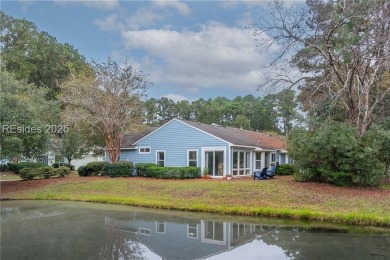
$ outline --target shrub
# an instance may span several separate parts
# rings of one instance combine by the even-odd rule
[[[55,168],[58,168],[62,166],[68,167],[71,171],[74,171],[75,170],[75,166],[73,165],[71,165],[67,163],[54,163],[51,165]]]
[[[90,174],[88,170],[88,169],[90,169],[85,166],[81,166],[79,167],[78,167],[77,171],[80,177],[81,176],[90,176]]]
[[[60,177],[64,177],[68,175],[69,175],[70,171],[70,168],[69,168],[65,166],[60,166],[60,167],[55,169],[54,173],[59,175]]]
[[[88,175],[85,176],[94,176],[98,175],[102,173],[102,170],[104,166],[110,164],[107,162],[91,162],[86,165],[87,169]]]
[[[293,165],[287,164],[282,164],[284,165],[280,165],[277,167],[276,174],[279,175],[293,175],[294,171],[294,169]]]
[[[43,166],[45,167],[38,168],[36,171],[42,176],[43,176],[44,179],[48,179],[54,175],[55,168],[50,166]]]
[[[13,173],[19,174],[19,171],[24,168],[29,168],[33,169],[34,168],[38,168],[46,166],[48,166],[42,163],[30,162],[21,162],[19,163],[11,163],[7,166],[9,166],[9,170],[15,172]]]
[[[0,164],[0,172],[4,172],[9,170],[9,166],[6,164]]]
[[[375,128],[367,132],[366,136],[360,137],[356,128],[347,124],[338,122],[328,122],[317,129],[309,131],[305,129],[295,130],[290,133],[288,145],[290,154],[294,159],[294,166],[296,170],[294,174],[295,179],[301,181],[317,181],[328,182],[337,185],[378,186],[381,182],[385,175],[387,162],[390,158],[390,152],[388,152],[390,145],[390,132],[386,130]]]
[[[146,177],[158,178],[165,179],[183,179],[200,178],[201,174],[200,173],[200,168],[198,167],[166,167],[154,166],[150,166],[148,167],[147,168]]]
[[[148,168],[154,166],[158,166],[157,164],[153,163],[137,163],[135,166],[135,168],[137,176],[145,177],[147,176]]]
[[[19,173],[21,178],[24,180],[32,180],[37,177],[41,177],[41,175],[38,171],[37,168],[22,168]]]
[[[118,162],[110,164],[105,164],[102,169],[102,174],[104,175],[108,175],[111,177],[129,177],[133,175],[133,166],[132,162]]]

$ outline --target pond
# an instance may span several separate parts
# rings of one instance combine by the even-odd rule
[[[124,259],[326,259],[390,259],[390,232],[363,232],[364,229],[325,224],[296,222],[281,220],[184,212],[92,203],[51,201],[1,201],[1,259]]]

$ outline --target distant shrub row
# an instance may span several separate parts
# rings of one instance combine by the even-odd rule
[[[201,177],[200,168],[198,167],[162,167],[152,163],[139,163],[135,166],[138,176],[165,179],[188,179],[199,178]]]
[[[60,168],[58,167],[63,166],[67,167],[72,171],[76,170],[75,169],[75,166],[73,165],[71,165],[67,163],[54,163],[51,165],[55,168]]]
[[[133,174],[133,166],[132,162],[128,162],[120,161],[122,162],[118,162],[111,164],[107,162],[91,162],[84,166],[80,166],[77,171],[78,171],[79,176],[99,176],[122,177],[131,177]]]
[[[63,177],[67,176],[70,172],[70,168],[63,166],[58,167],[60,168],[55,168],[51,166],[42,166],[44,167],[34,168],[23,168],[19,170],[20,177],[24,180],[31,180],[37,178],[42,178],[47,179],[53,177]]]
[[[102,175],[102,168],[106,165],[110,163],[106,162],[91,162],[87,164],[88,165],[78,167],[77,171],[80,177],[81,176],[95,176]]]
[[[46,166],[48,166],[42,163],[32,162],[21,162],[19,163],[9,163],[8,166],[9,170],[15,172],[13,173],[19,174],[21,169],[28,168],[32,169]]]

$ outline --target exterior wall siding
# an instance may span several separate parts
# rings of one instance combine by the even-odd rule
[[[131,161],[135,164],[140,163],[156,163],[156,151],[165,151],[165,166],[171,166],[176,167],[183,166],[187,166],[187,150],[198,150],[198,167],[202,167],[201,162],[201,149],[207,147],[226,147],[226,151],[228,151],[229,143],[221,140],[205,133],[177,120],[173,120],[168,123],[154,132],[142,139],[137,144],[138,150],[122,150],[121,155],[121,161]],[[150,147],[150,153],[146,154],[139,154],[139,147]],[[226,152],[225,157],[226,162],[230,162],[230,157],[228,152]]]

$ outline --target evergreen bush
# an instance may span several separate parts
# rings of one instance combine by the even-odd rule
[[[137,176],[146,177],[147,177],[148,168],[150,167],[157,166],[158,166],[157,164],[153,163],[137,163],[135,166],[135,168]]]
[[[293,165],[287,164],[282,164],[284,165],[279,165],[276,170],[276,174],[279,175],[293,175],[294,171],[294,169]]]
[[[0,172],[5,172],[9,170],[9,166],[6,164],[0,164]]]
[[[46,164],[34,162],[21,162],[19,163],[10,163],[8,164],[9,168],[9,170],[15,172],[13,173],[19,174],[20,170],[24,168],[38,168],[42,167],[47,166]]]
[[[60,167],[55,169],[54,173],[59,175],[59,177],[64,177],[68,175],[69,175],[70,171],[70,168],[69,168],[65,166],[60,166]]]
[[[102,174],[104,175],[108,175],[111,177],[129,177],[133,176],[133,170],[134,168],[132,162],[128,162],[122,161],[124,162],[118,162],[104,165],[102,169]]]
[[[22,180],[33,180],[35,178],[42,177],[42,175],[38,172],[37,168],[24,168],[20,169],[19,173]]]

